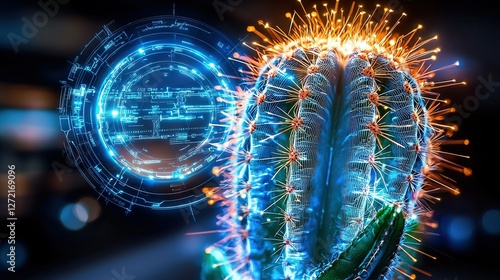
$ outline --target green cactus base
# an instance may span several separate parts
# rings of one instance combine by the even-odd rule
[[[324,280],[363,279],[375,279],[380,275],[384,274],[393,258],[401,239],[404,230],[405,220],[403,213],[397,206],[389,205],[378,211],[376,216],[345,251],[340,254],[339,258],[334,261],[317,279]]]

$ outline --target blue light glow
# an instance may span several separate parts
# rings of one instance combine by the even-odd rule
[[[449,243],[452,248],[456,250],[462,250],[467,248],[472,245],[471,242],[475,231],[475,227],[474,223],[471,218],[462,216],[456,216],[458,217],[453,217],[449,223],[448,228]]]
[[[38,148],[52,145],[59,138],[59,131],[57,130],[58,122],[66,129],[69,125],[67,124],[68,119],[62,122],[57,119],[57,114],[51,111],[39,110],[0,109],[0,137],[8,141],[14,141],[13,144],[24,144],[29,143],[30,148]],[[79,125],[79,123],[75,123],[75,125]]]
[[[210,143],[216,135],[228,133],[222,128],[209,125],[223,117],[215,115],[227,108],[228,104],[216,101],[222,93],[213,89],[212,85],[208,83],[210,79],[214,79],[226,89],[230,86],[220,77],[224,76],[220,71],[216,71],[214,63],[208,63],[214,70],[208,73],[190,70],[185,66],[174,61],[163,64],[165,53],[178,52],[192,65],[209,60],[200,51],[177,45],[163,44],[144,45],[142,49],[147,53],[147,61],[132,54],[126,57],[108,74],[98,100],[99,107],[98,112],[111,110],[111,118],[99,117],[99,137],[104,145],[116,153],[110,154],[119,165],[130,168],[133,172],[140,176],[154,172],[160,177],[165,178],[185,165],[197,166],[217,150]],[[186,179],[190,173],[185,173],[175,178]],[[132,76],[127,75],[131,71],[135,72]],[[165,155],[175,155],[177,159]],[[116,106],[122,106],[119,111]]]
[[[103,197],[129,211],[133,205],[163,209],[177,208],[205,200],[207,196],[185,191],[200,187],[217,179],[211,172],[212,166],[221,164],[220,158],[224,152],[217,145],[227,142],[229,132],[220,120],[224,118],[223,112],[231,113],[235,110],[230,91],[235,89],[235,85],[225,77],[238,75],[227,55],[234,50],[234,44],[216,30],[198,21],[172,16],[160,16],[136,21],[114,31],[108,26],[100,32],[75,60],[61,96],[61,126],[67,134],[66,151],[69,157],[83,159],[77,166],[79,170],[99,193]],[[165,193],[176,195],[165,197]],[[219,87],[227,90],[215,89]]]
[[[484,213],[483,217],[482,218],[482,225],[485,232],[491,235],[499,235],[500,233],[500,210],[496,209],[491,209]]]
[[[61,222],[66,229],[74,231],[82,229],[85,225],[86,223],[81,221],[78,217],[76,212],[75,209],[75,204],[67,204],[61,211],[59,217]]]

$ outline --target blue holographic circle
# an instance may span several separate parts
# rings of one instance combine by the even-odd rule
[[[235,109],[230,91],[236,89],[229,77],[238,76],[238,72],[229,59],[236,46],[222,34],[208,25],[192,19],[176,16],[157,16],[136,21],[114,30],[108,25],[92,39],[74,61],[68,77],[62,87],[60,110],[61,129],[66,136],[66,153],[92,187],[104,198],[128,210],[134,205],[138,205],[155,209],[171,209],[191,205],[206,199],[201,187],[218,185],[217,179],[212,173],[212,168],[225,157],[216,144],[226,143],[229,131],[220,120],[224,118],[223,112],[231,112]]]

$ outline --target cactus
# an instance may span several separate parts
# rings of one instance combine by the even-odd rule
[[[217,201],[226,209],[219,221],[225,235],[221,241],[207,248],[202,275],[202,279],[388,279],[402,275],[413,278],[410,270],[416,247],[404,244],[418,239],[412,234],[412,230],[423,225],[429,211],[424,200],[436,199],[429,193],[443,188],[458,193],[451,180],[440,172],[446,167],[467,173],[471,171],[442,157],[441,146],[447,144],[446,136],[456,130],[456,126],[438,122],[450,111],[431,89],[456,82],[435,83],[428,81],[433,73],[426,64],[438,49],[427,51],[420,49],[431,40],[413,42],[412,37],[419,28],[393,39],[392,28],[387,22],[390,11],[386,10],[377,24],[370,23],[375,12],[370,16],[352,7],[349,15],[341,13],[337,3],[335,8],[321,17],[316,9],[298,21],[290,14],[292,30],[287,33],[260,22],[270,35],[265,35],[252,26],[247,29],[263,39],[263,44],[257,44],[257,59],[236,54],[235,58],[249,66],[254,77],[251,89],[237,93],[240,97],[235,116],[227,114],[233,131],[232,141],[221,147],[230,150],[232,154],[229,164],[216,170],[224,179],[221,188],[206,190],[212,202]]]

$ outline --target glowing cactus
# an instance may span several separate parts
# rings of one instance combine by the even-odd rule
[[[228,115],[233,133],[232,141],[220,147],[232,151],[230,164],[214,171],[225,177],[224,186],[206,191],[213,201],[219,201],[226,209],[219,219],[225,238],[208,248],[202,275],[203,279],[388,279],[402,275],[415,278],[410,272],[416,246],[407,244],[418,240],[411,230],[422,225],[429,210],[422,201],[436,199],[428,193],[444,188],[459,193],[450,180],[438,172],[447,167],[467,173],[471,171],[441,157],[440,146],[447,143],[445,139],[457,127],[439,122],[449,110],[440,107],[443,102],[431,89],[456,82],[429,82],[434,72],[425,65],[438,50],[425,51],[421,47],[430,41],[411,40],[419,27],[403,36],[395,37],[386,20],[391,11],[386,10],[378,24],[371,16],[353,8],[346,15],[337,7],[332,10],[325,6],[324,16],[317,9],[303,17],[288,14],[292,28],[288,33],[263,23],[267,36],[250,26],[247,30],[261,37],[264,43],[256,43],[257,59],[237,55],[235,57],[249,66],[255,79],[251,90],[237,93],[241,98],[236,116]]]

